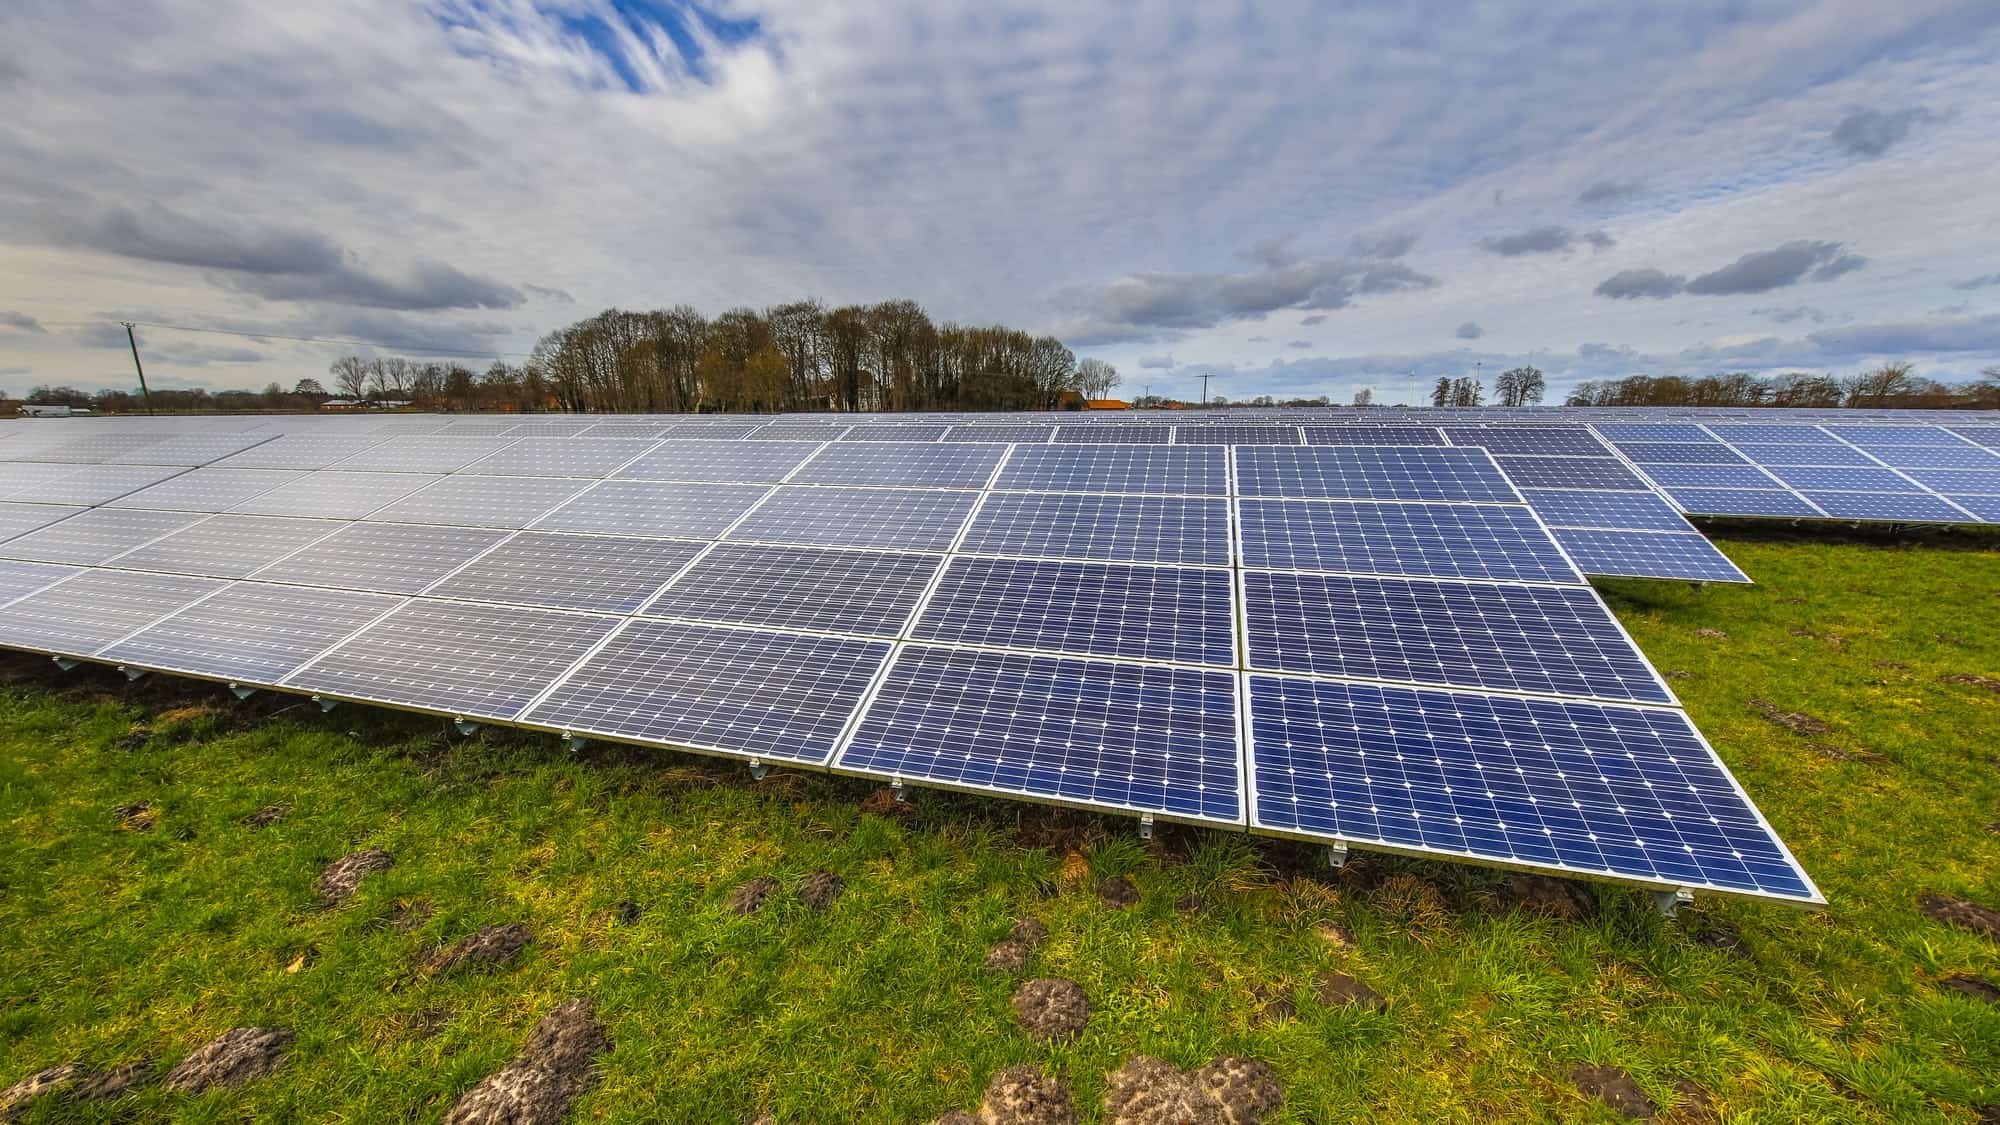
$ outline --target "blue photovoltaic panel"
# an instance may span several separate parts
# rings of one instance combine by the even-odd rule
[[[1676,510],[1653,492],[1631,492],[1545,489],[1531,489],[1523,491],[1523,496],[1544,522],[1552,526],[1664,530],[1687,530],[1688,523]]]
[[[1615,442],[1634,441],[1708,441],[1712,436],[1704,430],[1701,425],[1692,423],[1595,423],[1592,427],[1603,437]]]
[[[325,470],[314,472],[293,482],[271,489],[235,506],[232,511],[243,514],[304,516],[333,519],[357,519],[441,479],[433,475]]]
[[[1865,454],[1851,447],[1829,441],[1821,445],[1752,443],[1736,445],[1737,450],[1751,461],[1768,466],[1792,465],[1843,466],[1869,466],[1875,464]]]
[[[452,436],[426,434],[393,437],[339,462],[335,467],[345,472],[380,472],[445,474],[451,473],[509,446],[514,440],[506,437]]]
[[[106,506],[122,508],[128,507],[213,513],[224,511],[272,489],[299,479],[303,474],[296,471],[210,467],[196,469],[113,500]]]
[[[890,441],[936,442],[943,437],[950,427],[948,424],[903,422],[856,423],[839,439],[844,442],[867,442]]]
[[[1892,470],[1881,468],[1773,467],[1770,472],[1786,484],[1801,491],[1829,490],[1834,491],[1920,492],[1921,488]]]
[[[848,423],[773,422],[758,429],[749,435],[746,440],[759,441],[785,441],[820,442],[837,440],[850,428]]]
[[[1574,455],[1596,457],[1610,456],[1610,450],[1586,428],[1579,426],[1538,425],[1515,426],[1467,426],[1445,427],[1445,433],[1453,445],[1482,447],[1497,454]]]
[[[580,436],[595,438],[646,439],[656,439],[664,436],[670,426],[664,423],[651,424],[643,423],[601,423],[580,432]]]
[[[953,543],[979,495],[975,492],[817,487],[784,487],[776,490],[727,535],[732,540],[808,545],[943,551]]]
[[[886,678],[836,762],[836,768],[969,789],[1239,825],[1242,816],[1234,675],[1228,672],[1061,657],[984,652],[910,644],[899,650]]]
[[[1822,426],[1825,430],[1842,439],[1859,444],[1938,444],[1942,435],[1938,427],[1926,425],[1894,425],[1834,424]]]
[[[534,523],[534,529],[648,537],[681,537],[707,539],[719,536],[769,493],[770,485],[607,480],[593,486]]]
[[[910,633],[919,640],[1085,655],[1234,666],[1234,606],[1229,571],[1214,569],[956,557]]]
[[[0,645],[72,656],[89,656],[121,637],[226,585],[223,580],[171,574],[149,574],[107,569],[84,570],[65,581],[49,585],[10,604],[0,614]]]
[[[220,514],[115,557],[111,563],[123,569],[206,575],[239,579],[345,526],[337,521]]]
[[[719,543],[642,611],[647,615],[723,623],[888,637],[899,635],[942,561],[939,556],[898,552]]]
[[[1238,496],[1346,499],[1516,501],[1520,498],[1484,450],[1443,447],[1238,446],[1234,454]]]
[[[160,670],[252,684],[272,684],[397,605],[399,599],[386,595],[240,582],[117,643],[101,654],[103,659]]]
[[[1311,445],[1444,445],[1445,441],[1437,428],[1424,426],[1320,425],[1309,424],[1302,427],[1305,443]]]
[[[1297,444],[1301,442],[1300,427],[1293,425],[1234,423],[1198,423],[1176,425],[1173,442],[1179,445],[1248,445]]]
[[[516,477],[512,478],[453,475],[367,515],[367,521],[519,529],[532,525],[592,485],[590,481],[571,478]]]
[[[869,442],[830,444],[791,476],[790,484],[863,485],[885,487],[984,488],[1007,451],[1005,445],[941,443]]]
[[[96,565],[206,518],[192,513],[97,508],[86,511],[0,544],[0,556],[28,561]]]
[[[1155,494],[1226,495],[1229,491],[1226,453],[1222,448],[1111,444],[1098,446],[1060,445],[1015,448],[994,487],[999,489],[1038,492],[1082,492]]]
[[[1618,450],[1631,460],[1642,465],[1657,464],[1742,464],[1746,459],[1719,442],[1623,442],[1618,444]]]
[[[780,441],[697,441],[673,439],[615,473],[617,478],[704,482],[775,483],[785,478],[820,448],[820,443]]]
[[[989,442],[1035,444],[1046,444],[1052,439],[1055,427],[1050,425],[1014,424],[971,424],[953,426],[942,439],[947,442]]]
[[[1505,455],[1496,458],[1503,472],[1516,487],[1583,488],[1644,490],[1646,485],[1619,461],[1610,457],[1561,457]]]
[[[416,594],[507,536],[499,530],[391,524],[354,523],[255,573],[259,580],[401,594]]]
[[[748,419],[740,420],[704,419],[696,422],[682,422],[669,425],[663,437],[671,439],[741,440],[752,435],[769,423],[763,421]]]
[[[1926,487],[1942,493],[2000,494],[2000,459],[1995,459],[1994,470],[1917,468],[1905,470],[1907,475]]]
[[[1249,675],[1253,828],[1503,864],[1812,902],[1823,900],[1680,710],[1525,698]]]
[[[1990,495],[1975,495],[1955,494],[1947,498],[1955,505],[1969,512],[1979,520],[1990,523],[2000,523],[2000,496]]]
[[[60,565],[0,560],[0,605],[32,593],[79,572],[79,568]]]
[[[656,443],[650,440],[563,436],[559,437],[525,437],[466,468],[467,473],[485,476],[524,476],[602,478],[654,447]]]
[[[1992,451],[1970,444],[1963,444],[1955,446],[1865,446],[1868,455],[1891,467],[1909,469],[1984,469],[2000,471],[2000,458]]]
[[[497,546],[427,591],[432,596],[625,614],[635,612],[705,548],[702,543],[680,540],[537,533],[523,533]]]
[[[1804,494],[1831,517],[1847,519],[1924,522],[1968,522],[1966,514],[1942,498],[1917,492],[1885,493],[1831,491],[1809,491]]]
[[[1806,425],[1736,424],[1710,424],[1707,428],[1717,437],[1740,447],[1744,443],[1802,444],[1834,444],[1835,440],[1816,427]]]
[[[1089,560],[1226,566],[1229,562],[1228,502],[1224,499],[1162,496],[1042,495],[1025,493],[991,493],[975,517],[960,550],[966,553]]]
[[[1662,487],[1670,489],[1686,487],[1699,488],[1731,488],[1768,489],[1782,486],[1767,472],[1751,466],[1673,465],[1653,465],[1646,467],[1646,475]]]
[[[1733,515],[1759,517],[1797,517],[1816,518],[1821,514],[1795,493],[1773,489],[1726,489],[1676,488],[1671,490],[1671,496],[1689,512],[1710,515]]]
[[[1691,530],[1685,533],[1556,529],[1551,532],[1580,569],[1590,575],[1747,583],[1749,578],[1700,533]]]
[[[1239,501],[1244,566],[1252,568],[1569,583],[1580,583],[1582,578],[1555,547],[1548,534],[1525,506],[1323,501],[1278,501],[1246,499]]]
[[[1515,586],[1416,579],[1289,574],[1248,571],[1243,574],[1250,667],[1263,670],[1626,701],[1669,703],[1672,697],[1597,596],[1586,587]]]
[[[827,762],[840,735],[891,649],[890,643],[634,619],[529,713],[524,721],[571,731],[761,758],[820,764]]]
[[[1172,441],[1174,427],[1170,425],[1139,423],[1098,423],[1090,424],[1060,425],[1057,429],[1054,441],[1059,444],[1077,443],[1090,444],[1125,443],[1166,444]]]
[[[2000,449],[2000,426],[1955,426],[1949,428],[1950,432],[1989,449]]]

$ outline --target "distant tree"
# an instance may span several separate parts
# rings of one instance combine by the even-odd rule
[[[1546,388],[1545,375],[1538,369],[1529,365],[1507,370],[1497,377],[1495,391],[1502,407],[1521,407],[1541,403]]]
[[[1450,381],[1449,392],[1449,405],[1456,407],[1476,407],[1483,404],[1484,396],[1483,383],[1475,376],[1462,376]]]
[[[359,400],[367,395],[371,372],[367,363],[358,357],[348,356],[336,360],[329,368],[329,373],[339,394],[350,399]]]
[[[1442,408],[1453,404],[1453,381],[1448,377],[1440,376],[1434,386],[1431,395],[1431,402],[1433,407]]]
[[[1888,362],[1873,371],[1851,377],[1845,384],[1847,406],[1887,406],[1892,400],[1909,395],[1916,389],[1913,366],[1906,362]]]
[[[31,389],[25,401],[36,404],[59,405],[67,405],[78,408],[84,408],[92,405],[93,399],[90,394],[73,387],[62,386],[38,385]]]
[[[1077,364],[1074,377],[1077,391],[1087,400],[1097,400],[1106,398],[1112,389],[1121,381],[1114,365],[1100,359],[1086,358]]]
[[[293,395],[324,398],[328,395],[320,381],[309,377],[299,379],[292,391]]]
[[[443,391],[447,403],[456,409],[468,409],[472,404],[474,396],[474,378],[472,372],[461,365],[453,364],[446,375]]]
[[[1352,405],[1356,407],[1368,407],[1373,405],[1373,387],[1364,387],[1355,391],[1352,397]]]

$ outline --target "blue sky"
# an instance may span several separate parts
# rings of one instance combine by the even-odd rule
[[[1516,3],[1095,5],[566,2],[333,3],[19,0],[0,9],[0,391],[46,382],[129,384],[120,318],[300,336],[376,338],[482,357],[526,352],[541,333],[601,308],[916,298],[941,319],[999,321],[1050,333],[1120,366],[1127,391],[1194,394],[1205,371],[1220,394],[1411,397],[1434,377],[1535,362],[1558,390],[1579,379],[1740,369],[1852,371],[1894,357],[1948,380],[2000,363],[2000,194],[1990,187],[2000,136],[2000,7],[1987,0],[1689,0],[1671,5]],[[165,383],[255,387],[321,373],[341,347],[148,331],[149,373]]]

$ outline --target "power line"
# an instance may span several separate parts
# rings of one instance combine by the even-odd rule
[[[391,343],[361,339],[289,335],[277,333],[220,329],[141,321],[121,322],[126,325],[205,334],[223,335],[252,339],[268,339],[368,347],[426,355],[478,358],[507,356],[528,357],[533,353],[501,350],[474,350],[405,343]],[[96,321],[75,322],[45,321],[44,324],[77,325],[100,323]]]

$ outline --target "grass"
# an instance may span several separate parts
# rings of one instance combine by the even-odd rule
[[[508,1060],[540,1014],[572,994],[592,997],[614,1043],[572,1121],[920,1121],[976,1104],[995,1069],[1030,1061],[1065,1073],[1088,1120],[1098,1120],[1105,1075],[1136,1051],[1193,1067],[1222,1052],[1267,1059],[1287,1089],[1282,1121],[1614,1120],[1567,1081],[1578,1063],[1622,1066],[1662,1108],[1698,1084],[1726,1117],[1752,1121],[1969,1121],[2000,1096],[2000,1010],[1937,987],[1953,972],[2000,977],[2000,945],[1922,917],[1915,898],[1929,890],[2000,904],[2000,694],[1943,676],[2000,674],[2000,551],[1976,541],[1957,548],[1733,537],[1722,546],[1759,584],[1748,589],[1606,582],[1609,601],[1831,900],[1824,912],[1710,898],[1668,923],[1638,893],[1600,887],[1592,916],[1564,922],[1505,906],[1501,875],[1457,865],[1359,857],[1341,874],[1323,870],[1309,850],[1220,832],[1170,828],[1144,846],[1130,821],[926,792],[904,813],[863,811],[870,785],[790,772],[754,784],[741,767],[614,747],[565,756],[550,738],[493,730],[458,740],[440,720],[261,696],[240,705],[212,686],[5,660],[0,675],[0,1085],[60,1062],[172,1061],[239,1023],[294,1027],[299,1041],[278,1074],[233,1091],[176,1096],[153,1089],[109,1105],[41,1104],[26,1121],[437,1121],[464,1089]],[[1052,934],[1030,971],[1078,980],[1096,1009],[1088,1031],[1068,1046],[1037,1046],[1014,1028],[1007,1001],[1016,980],[981,969],[983,954],[1023,914],[1043,918]],[[411,980],[420,953],[487,923],[529,922],[538,942],[513,966]],[[312,884],[325,863],[360,847],[385,847],[397,860],[340,909],[317,909]],[[1329,1010],[1311,999],[1313,975],[1351,972],[1392,1000],[1381,1015]],[[820,867],[847,878],[831,910],[812,914],[788,890]],[[732,887],[767,874],[788,892],[749,918],[723,908]],[[1802,736],[1759,716],[1753,698],[1824,720],[1828,733]],[[1145,897],[1125,912],[1104,908],[1090,885],[1129,874]],[[141,800],[160,808],[152,831],[122,829],[111,810]],[[1294,998],[1299,1018],[1267,1025],[1255,1018],[1269,993]],[[241,818],[273,802],[295,807],[281,823],[254,830]],[[408,933],[388,921],[416,903],[433,911]],[[1703,931],[1739,935],[1741,955],[1693,939]],[[1318,935],[1326,921],[1351,929],[1352,949]],[[1190,892],[1208,904],[1192,917],[1174,908]]]

